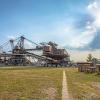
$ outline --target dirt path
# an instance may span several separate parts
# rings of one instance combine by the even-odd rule
[[[65,70],[63,70],[63,75],[62,88],[62,100],[70,100],[68,92],[67,80],[66,77]]]

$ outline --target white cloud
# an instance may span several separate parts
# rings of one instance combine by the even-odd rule
[[[93,39],[95,35],[96,29],[90,25],[87,25],[86,28],[86,30],[80,34],[80,35],[75,38],[73,38],[71,42],[71,46],[77,48],[81,48],[79,47],[83,48],[83,47],[88,45]]]
[[[16,37],[11,35],[6,37],[9,39],[13,39],[13,41]]]
[[[89,7],[87,7],[90,13],[94,18],[94,22],[93,23],[96,28],[100,28],[100,1],[98,0],[97,0],[92,3],[87,6]]]
[[[95,1],[91,3],[90,3],[87,8],[90,9],[92,9],[92,11],[96,11],[94,10],[97,9],[97,2]]]
[[[85,27],[85,29],[80,35],[73,37],[72,38],[70,44],[71,47],[76,48],[83,48],[89,45],[89,43],[91,43],[95,37],[96,35],[97,30],[100,28],[100,6],[99,8],[100,2],[98,2],[98,0],[97,0],[95,1],[94,1],[87,6],[87,11],[91,16],[92,17],[94,18],[93,21],[87,21],[87,23]]]

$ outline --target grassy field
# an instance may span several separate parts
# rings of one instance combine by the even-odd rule
[[[68,68],[67,67],[66,72],[68,83],[68,87],[70,95],[73,96],[74,99],[72,100],[100,100],[100,76],[96,75],[96,72],[95,74],[91,74],[83,73],[77,71],[77,68]]]
[[[63,68],[41,68],[23,67],[1,67],[0,70],[0,100],[61,100],[62,88],[62,76]],[[67,77],[69,94],[73,99],[74,100],[100,100],[100,76],[96,75],[96,73],[94,74],[90,74],[82,73],[78,72],[77,68],[65,68]]]
[[[0,68],[0,100],[61,100],[61,96],[62,80],[62,69],[58,68],[31,68],[27,67],[25,68],[19,67],[21,68]]]

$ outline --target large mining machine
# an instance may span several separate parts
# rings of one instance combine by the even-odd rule
[[[0,57],[0,64],[9,65],[26,65],[43,66],[64,66],[68,65],[68,64],[70,61],[70,57],[67,51],[65,50],[67,49],[62,49],[58,48],[58,45],[57,44],[52,42],[44,43],[43,42],[38,44],[28,39],[23,36],[22,36],[20,37],[19,37],[15,39],[11,39],[7,42],[0,46],[0,52],[1,50]],[[41,54],[37,54],[36,50],[37,51],[39,51],[43,52]],[[5,47],[9,47],[11,49],[4,49],[6,50],[2,49]],[[27,44],[27,42],[31,44],[31,46],[30,48]],[[11,46],[8,46],[9,45]]]

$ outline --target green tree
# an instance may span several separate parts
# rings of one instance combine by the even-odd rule
[[[88,62],[92,62],[93,58],[92,54],[88,54],[87,61]]]

